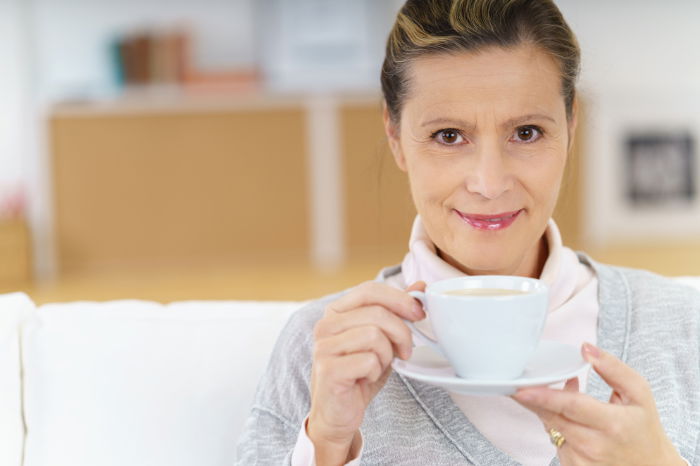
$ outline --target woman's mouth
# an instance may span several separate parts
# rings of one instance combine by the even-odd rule
[[[455,209],[455,212],[469,225],[478,230],[492,231],[505,229],[511,225],[519,216],[523,209],[509,212],[492,214],[471,214],[463,213]]]

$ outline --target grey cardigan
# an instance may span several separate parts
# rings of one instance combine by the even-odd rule
[[[580,253],[578,259],[594,268],[599,281],[598,345],[621,359],[639,372],[650,382],[663,426],[682,456],[693,465],[700,465],[700,291],[648,272],[597,264]],[[472,425],[443,389],[403,377],[394,372],[384,387],[367,408],[362,426],[364,445],[361,464],[442,465],[518,465],[515,461],[493,445]],[[237,465],[289,465],[301,424],[310,409],[310,379],[313,342],[312,327],[321,317],[326,304],[337,298],[339,293],[313,302],[293,314],[277,341],[265,374],[259,384],[250,416],[237,447]],[[585,391],[597,399],[607,401],[612,390],[592,371]],[[398,266],[383,270],[377,280],[381,281],[401,271]],[[553,458],[551,465],[559,465],[558,458]]]

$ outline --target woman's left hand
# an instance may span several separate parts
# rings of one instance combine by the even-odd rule
[[[537,414],[548,433],[553,429],[561,433],[565,440],[558,449],[558,455],[563,466],[576,465],[688,465],[680,456],[664,431],[659,418],[653,394],[647,381],[637,372],[612,355],[589,344],[583,344],[582,355],[613,391],[608,403],[601,402],[578,391],[578,378],[570,379],[562,390],[539,387],[520,389],[513,397],[520,404]]]

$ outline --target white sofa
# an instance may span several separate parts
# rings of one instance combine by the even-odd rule
[[[25,294],[0,295],[0,466],[230,466],[234,460],[234,446],[247,416],[257,383],[265,367],[277,335],[292,312],[304,304],[297,302],[180,302],[164,305],[146,301],[80,302],[35,306]],[[700,278],[680,278],[685,282],[700,288]]]
[[[303,304],[298,302],[179,302],[166,305],[146,301],[80,302],[35,306],[25,294],[0,295],[0,466],[229,466],[233,463],[235,444],[250,408],[256,385],[265,367],[276,337],[291,313]]]

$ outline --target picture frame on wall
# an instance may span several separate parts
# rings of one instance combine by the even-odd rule
[[[643,99],[632,93],[620,90],[599,99],[589,106],[585,161],[583,222],[587,241],[596,246],[674,238],[681,240],[697,237],[700,233],[700,157],[698,145],[700,138],[700,94],[667,91],[649,94]]]
[[[674,206],[690,206],[696,199],[698,182],[695,168],[697,164],[696,143],[692,133],[687,130],[671,131],[642,132],[633,130],[628,133],[624,141],[625,189],[626,199],[631,208],[662,209]]]

